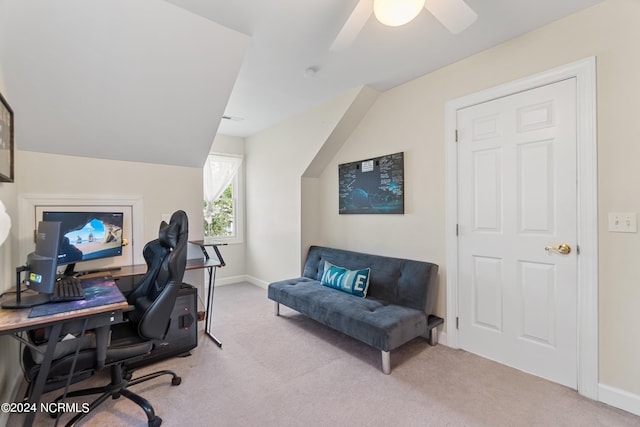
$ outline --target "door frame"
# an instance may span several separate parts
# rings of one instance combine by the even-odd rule
[[[450,101],[445,104],[445,140],[446,170],[445,219],[446,255],[446,344],[453,348],[459,348],[459,335],[455,326],[458,315],[458,262],[457,215],[458,210],[457,185],[457,148],[455,139],[457,110],[571,78],[576,78],[577,119],[577,244],[579,251],[577,271],[577,346],[576,350],[577,364],[577,387],[579,393],[592,399],[598,400],[598,222],[597,199],[597,126],[596,117],[596,57],[591,57]]]

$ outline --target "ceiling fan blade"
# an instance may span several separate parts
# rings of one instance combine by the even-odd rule
[[[340,51],[350,46],[353,42],[373,13],[373,0],[360,0],[347,20],[329,49],[333,51]]]
[[[472,9],[462,0],[426,0],[425,8],[431,13],[453,34],[458,34],[470,26],[478,17],[477,13]]]

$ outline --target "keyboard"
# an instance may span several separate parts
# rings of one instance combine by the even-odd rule
[[[51,295],[50,302],[59,302],[80,300],[85,299],[84,291],[81,285],[80,279],[73,277],[64,277],[55,282],[54,293]]]

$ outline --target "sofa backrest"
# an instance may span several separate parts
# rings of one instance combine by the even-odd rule
[[[371,268],[369,287],[367,297],[371,297],[397,305],[405,306],[423,311],[428,315],[434,314],[437,295],[437,279],[438,265],[426,262],[360,253],[339,249],[317,246],[310,246],[303,271],[303,276],[312,279],[321,280],[324,270],[325,261],[338,266],[352,270]]]

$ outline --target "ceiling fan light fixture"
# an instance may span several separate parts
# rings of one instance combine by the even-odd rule
[[[425,0],[374,0],[373,7],[376,18],[383,24],[389,26],[401,26],[413,20],[421,11],[425,5]]]

